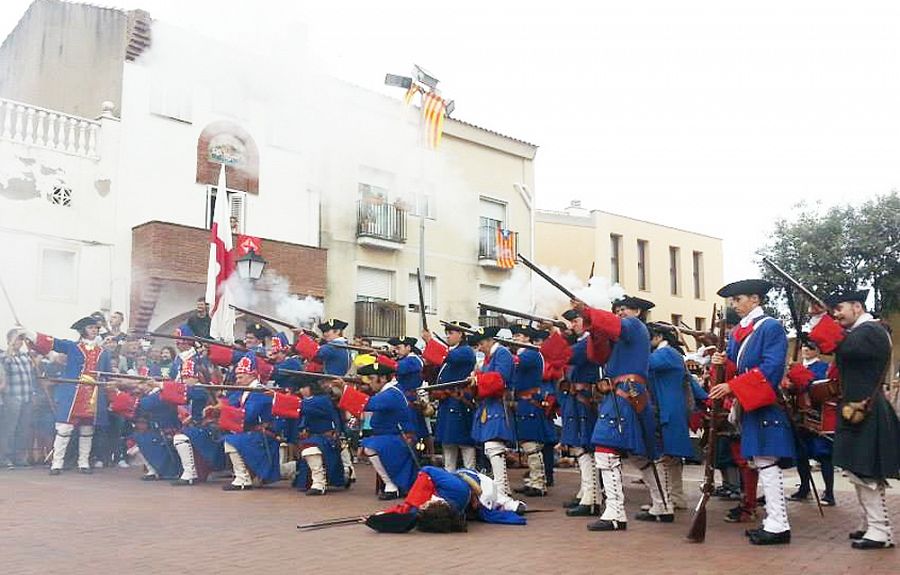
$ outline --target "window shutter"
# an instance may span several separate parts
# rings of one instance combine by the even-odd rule
[[[501,222],[505,227],[506,219],[506,206],[504,203],[482,198],[480,200],[480,216],[482,217]]]
[[[479,286],[479,303],[483,303],[491,305],[499,305],[499,299],[500,287],[481,284]]]
[[[357,271],[357,295],[359,300],[371,300],[388,301],[392,300],[392,295],[393,273],[389,271],[363,267],[359,267]]]
[[[237,231],[240,233],[244,233],[246,194],[241,192],[228,193],[230,212],[230,216],[237,219]]]

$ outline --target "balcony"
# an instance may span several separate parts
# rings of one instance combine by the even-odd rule
[[[479,231],[479,248],[478,257],[480,266],[501,269],[510,269],[514,267],[517,260],[518,246],[518,236],[517,232],[502,229],[499,221],[483,218]]]
[[[390,301],[356,301],[355,306],[354,336],[384,340],[391,337],[400,336],[406,332],[405,306]]]
[[[0,99],[0,138],[25,145],[48,149],[67,154],[96,160],[99,155],[98,150],[100,127],[99,122],[6,99]]]
[[[374,200],[360,200],[357,205],[357,244],[376,248],[390,250],[399,250],[406,241],[406,211],[398,205],[381,202]]]
[[[512,322],[508,321],[503,315],[480,315],[478,319],[479,326],[484,327],[492,327],[507,328],[511,326]]]

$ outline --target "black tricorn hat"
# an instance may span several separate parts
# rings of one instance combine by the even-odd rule
[[[717,291],[717,295],[724,298],[742,295],[758,295],[761,297],[765,296],[773,287],[772,283],[763,279],[747,279],[730,283],[724,286]]]
[[[381,513],[376,513],[367,517],[365,524],[372,529],[381,533],[405,533],[410,531],[416,526],[417,520],[417,513],[413,512],[409,513],[398,513],[385,512]]]
[[[575,319],[580,316],[579,312],[573,309],[565,311],[562,315],[563,319],[571,322]]]
[[[467,337],[469,345],[475,345],[479,342],[486,339],[491,339],[497,336],[501,328],[497,326],[488,326],[486,327],[482,327],[476,328],[475,332]]]
[[[358,367],[357,374],[361,376],[374,376],[378,375],[389,376],[395,374],[395,369],[391,366],[380,363],[378,361]]]
[[[468,330],[472,329],[471,324],[463,321],[454,321],[450,322],[444,322],[444,327],[445,331],[459,331],[464,333]]]
[[[530,325],[522,323],[518,323],[520,324],[515,324],[509,327],[510,330],[513,335],[519,334],[523,334],[531,338],[534,331]]]
[[[348,323],[339,319],[333,318],[318,324],[319,330],[323,332],[331,330],[341,330],[345,329],[348,325]]]
[[[394,346],[401,345],[406,345],[412,347],[416,347],[418,340],[413,337],[405,336],[403,337],[393,337],[388,339],[387,343]]]
[[[833,294],[825,298],[824,302],[828,307],[833,308],[839,304],[845,302],[858,302],[864,305],[868,297],[870,291],[868,288],[863,290],[845,291]]]
[[[546,330],[532,329],[530,336],[532,340],[546,340],[550,335],[550,331]]]
[[[262,340],[273,335],[273,331],[269,328],[259,323],[253,323],[255,324],[250,324],[245,328],[245,333],[249,333],[254,335],[257,339]]]
[[[71,329],[75,330],[80,332],[90,325],[98,325],[99,323],[96,317],[91,316],[87,316],[78,320],[71,325]]]
[[[655,307],[655,303],[645,299],[633,296],[627,296],[627,295],[612,302],[612,308],[614,309],[618,307],[625,307],[631,309],[637,309],[645,311],[649,310]]]

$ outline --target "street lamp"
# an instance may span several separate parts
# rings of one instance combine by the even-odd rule
[[[248,279],[252,281],[258,280],[262,275],[264,269],[268,262],[256,253],[254,249],[250,249],[246,254],[236,260],[236,269],[238,274],[241,279]]]

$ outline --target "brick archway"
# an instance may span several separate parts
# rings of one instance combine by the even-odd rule
[[[217,121],[206,126],[198,139],[197,156],[196,183],[207,185],[217,185],[220,167],[224,163],[226,167],[226,184],[229,189],[239,190],[258,195],[259,161],[258,149],[254,140],[249,133],[238,125],[227,121]]]

